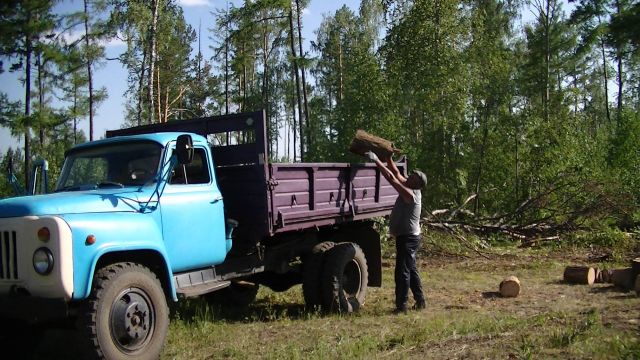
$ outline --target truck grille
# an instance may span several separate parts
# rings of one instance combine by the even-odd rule
[[[18,274],[17,251],[16,247],[17,241],[17,235],[15,231],[2,231],[0,234],[0,280],[18,280]]]

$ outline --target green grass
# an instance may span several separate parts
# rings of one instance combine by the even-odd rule
[[[638,338],[640,311],[640,299],[629,293],[622,293],[606,286],[590,287],[565,285],[560,281],[563,268],[574,260],[563,260],[563,254],[537,253],[533,251],[519,251],[505,259],[499,256],[488,260],[477,258],[461,260],[421,259],[423,280],[430,306],[426,311],[397,316],[391,314],[393,299],[393,268],[384,268],[382,289],[370,289],[366,303],[360,313],[346,316],[305,313],[302,307],[302,295],[299,287],[278,295],[262,288],[257,302],[243,313],[232,313],[220,309],[208,310],[206,304],[195,302],[188,306],[197,309],[192,317],[175,319],[172,324],[170,338],[163,355],[163,359],[256,358],[282,359],[443,358],[572,358],[633,359],[640,358],[640,342]],[[517,299],[503,299],[496,296],[497,285],[502,278],[513,273],[523,282],[523,292]]]

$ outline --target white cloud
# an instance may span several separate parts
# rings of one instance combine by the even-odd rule
[[[311,14],[311,12],[309,8],[303,8],[302,11],[302,16],[306,16]]]
[[[192,7],[205,6],[210,7],[211,3],[207,0],[179,0],[178,3],[183,6],[186,7]]]

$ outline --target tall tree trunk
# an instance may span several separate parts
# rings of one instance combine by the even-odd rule
[[[152,0],[151,4],[152,8],[152,19],[149,34],[149,44],[150,48],[149,55],[149,74],[148,81],[149,115],[149,123],[153,123],[154,121],[155,104],[154,83],[156,55],[157,27],[159,7],[159,2],[162,0]]]
[[[74,86],[73,107],[73,127],[74,145],[78,144],[77,143],[77,112],[78,92],[78,87],[74,80]]]
[[[165,121],[162,118],[162,111],[161,107],[162,103],[161,99],[162,99],[161,93],[160,74],[160,69],[156,68],[157,77],[156,82],[156,86],[157,86],[156,90],[157,96],[157,106],[158,122],[161,123]]]
[[[26,66],[25,71],[25,116],[27,120],[24,130],[24,138],[25,166],[24,171],[25,183],[25,188],[27,188],[29,182],[30,164],[30,159],[31,155],[30,150],[30,125],[31,105],[30,101],[31,87],[31,66],[32,44],[28,34],[25,37],[26,52],[25,57]],[[30,22],[30,16],[28,16],[28,22]]]
[[[600,36],[600,46],[603,66],[604,88],[605,103],[606,115],[608,124],[611,124],[610,110],[609,105],[608,88],[608,84],[609,78],[608,80],[607,60],[605,46],[605,41],[604,36]],[[601,24],[600,18],[598,17],[599,24]]]
[[[229,46],[228,41],[229,43],[228,33],[225,39],[225,72],[224,76],[225,82],[225,114],[229,114],[229,67],[228,63],[229,51]],[[246,83],[246,68],[243,64],[243,70],[245,74],[245,78],[244,80]],[[245,96],[245,101],[246,99],[246,94]]]
[[[268,148],[269,152],[272,153],[272,145],[270,139],[271,134],[270,133],[271,128],[268,96],[269,78],[268,56],[269,52],[268,45],[268,36],[267,23],[266,20],[263,24],[263,29],[262,38],[263,54],[262,54],[264,70],[263,71],[262,102],[265,113],[266,123],[266,128]],[[267,15],[262,15],[265,17]]]
[[[519,127],[518,118],[515,118],[514,136],[515,144],[514,174],[515,176],[514,183],[514,201],[517,203],[519,199],[519,142],[518,140],[520,136],[519,131]],[[509,114],[512,118],[514,116],[514,112],[511,103],[509,106]]]
[[[246,107],[247,101],[247,68],[246,63],[244,60],[242,63],[242,78],[241,83],[242,93],[242,101],[241,112],[242,110],[243,112]],[[244,58],[245,50],[245,46],[244,42],[242,42],[241,49],[241,53]]]
[[[147,48],[146,45],[143,49],[143,54],[142,61],[140,65],[140,70],[138,86],[137,112],[136,116],[137,124],[138,126],[142,125],[142,111],[143,107],[144,87],[144,80],[146,67],[147,57]]]
[[[43,122],[44,104],[44,87],[42,55],[39,50],[36,57],[36,63],[38,76],[37,80],[38,84],[38,122],[37,124],[39,132],[39,141],[40,151],[42,152],[44,148],[44,126]]]
[[[304,162],[304,148],[305,146],[303,124],[303,113],[301,101],[300,88],[300,83],[298,69],[297,58],[295,46],[295,40],[293,20],[293,12],[291,7],[289,13],[290,37],[290,41],[292,57],[292,61],[293,69],[295,77],[295,85],[297,102],[298,112],[299,131],[300,141],[300,161]]]
[[[338,45],[338,49],[339,55],[338,53],[339,61],[339,89],[337,101],[338,99],[341,104],[343,97],[344,84],[343,77],[343,64],[342,45],[341,41],[339,38]]]
[[[300,58],[303,60],[300,65],[302,84],[303,97],[304,105],[304,112],[307,134],[307,148],[308,150],[312,148],[312,140],[311,121],[310,119],[308,102],[306,80],[303,46],[302,44],[303,40],[301,34],[301,14],[300,1],[296,0],[297,20],[298,42]]]
[[[85,16],[84,20],[85,32],[85,45],[86,47],[85,52],[87,69],[88,83],[89,120],[89,140],[93,141],[94,120],[93,119],[93,93],[92,70],[92,62],[91,55],[89,55],[90,38],[89,31],[89,21],[88,0],[84,0],[84,12]]]
[[[229,54],[229,24],[230,20],[229,13],[229,1],[226,1],[226,15],[225,24],[226,28],[225,41],[225,59],[224,64],[225,68],[224,72],[225,90],[225,115],[229,113],[229,66],[228,62]],[[243,61],[244,80],[246,83],[246,68]],[[246,91],[245,93],[245,97],[242,101],[246,101]]]
[[[624,80],[623,65],[623,53],[622,44],[618,43],[616,46],[617,78],[618,84],[617,113],[616,116],[618,125],[620,125],[621,118],[622,114],[623,98]],[[622,12],[622,8],[623,4],[621,4],[620,0],[615,0],[616,12],[619,17]]]
[[[475,190],[476,196],[474,206],[474,213],[478,215],[480,204],[480,200],[481,196],[480,193],[481,181],[486,145],[488,134],[488,126],[487,124],[488,120],[488,116],[483,116],[485,117],[483,127],[483,136],[480,151],[480,156],[478,165],[476,182],[475,186]]]
[[[544,26],[545,28],[545,84],[544,107],[544,115],[545,121],[549,122],[549,113],[550,91],[550,59],[551,55],[550,42],[550,14],[551,0],[546,0],[546,9]]]
[[[297,133],[296,118],[295,95],[295,83],[292,87],[291,100],[291,109],[292,113],[291,132],[293,135],[293,156],[292,161],[296,163],[297,155]],[[292,65],[291,69],[292,71],[291,77],[291,81],[294,82],[295,80],[295,75],[293,74],[294,70]]]

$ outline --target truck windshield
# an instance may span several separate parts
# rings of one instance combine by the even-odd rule
[[[158,170],[162,149],[159,144],[151,142],[132,142],[92,147],[69,152],[66,157],[56,191],[68,191],[115,187],[138,186],[151,182]]]

